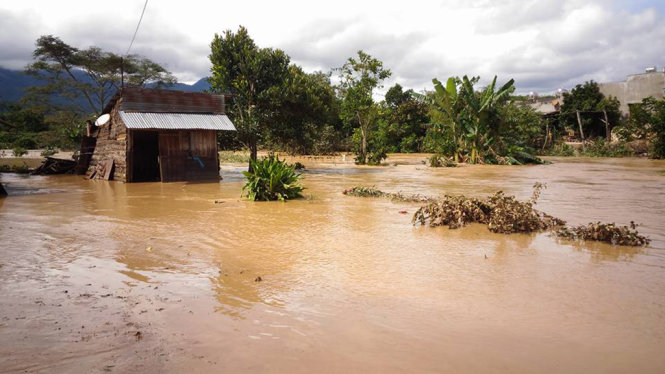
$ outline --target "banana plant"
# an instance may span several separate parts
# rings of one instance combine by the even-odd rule
[[[514,91],[514,80],[512,79],[507,82],[497,91],[495,91],[497,77],[495,76],[490,85],[480,92],[476,92],[473,87],[478,78],[469,79],[466,75],[462,78],[461,91],[466,108],[470,113],[470,117],[469,127],[467,128],[466,137],[470,151],[469,160],[470,163],[478,163],[483,161],[482,154],[491,144],[493,140],[491,135],[498,124],[492,117],[495,113],[496,107]]]

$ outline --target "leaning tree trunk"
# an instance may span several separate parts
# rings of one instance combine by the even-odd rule
[[[257,159],[257,140],[255,136],[252,136],[249,142],[250,154],[250,160],[248,168],[249,173],[253,172],[252,164],[251,161],[256,161]]]

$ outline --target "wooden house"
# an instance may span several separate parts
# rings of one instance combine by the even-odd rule
[[[154,89],[126,88],[112,98],[102,113],[109,115],[100,117],[91,132],[91,137],[95,139],[86,174],[91,178],[110,179],[126,182],[160,181],[165,182],[219,180],[219,165],[217,139],[217,131],[235,131],[235,127],[224,112],[224,96],[193,92],[186,92]]]

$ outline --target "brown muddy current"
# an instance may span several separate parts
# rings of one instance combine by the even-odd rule
[[[87,180],[74,176],[24,177],[6,173],[0,177],[12,196],[0,200],[0,372],[148,372],[473,372],[664,373],[665,365],[665,163],[640,159],[554,159],[553,165],[514,167],[488,166],[430,169],[420,164],[425,155],[389,157],[390,167],[359,168],[337,159],[304,159],[306,199],[284,203],[252,203],[239,198],[244,165],[223,165],[221,183],[126,184]],[[638,230],[653,239],[649,248],[633,248],[558,240],[547,234],[491,234],[484,226],[474,225],[458,230],[411,226],[410,219],[418,205],[343,196],[343,189],[357,185],[375,186],[385,191],[410,193],[486,195],[500,189],[526,200],[535,181],[548,183],[537,208],[579,225],[593,220],[644,223]]]

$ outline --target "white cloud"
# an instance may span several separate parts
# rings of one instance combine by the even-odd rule
[[[444,78],[451,75],[481,75],[486,82],[496,74],[501,82],[515,77],[519,91],[552,91],[591,79],[599,81],[619,80],[648,66],[665,64],[658,47],[665,36],[663,7],[658,1],[582,0],[491,0],[420,2],[375,1],[369,2],[343,0],[324,4],[302,1],[279,2],[269,1],[240,2],[151,0],[132,52],[142,54],[166,65],[182,81],[194,81],[209,73],[209,44],[214,34],[245,25],[259,46],[281,48],[308,71],[327,70],[339,66],[360,48],[382,60],[394,74],[387,85],[398,82],[404,86],[418,90],[431,87],[431,78]],[[143,0],[130,0],[111,2],[68,1],[66,5],[51,1],[26,0],[0,3],[0,66],[18,68],[29,62],[35,38],[43,34],[53,34],[78,47],[94,45],[120,53],[126,49],[143,5]]]

